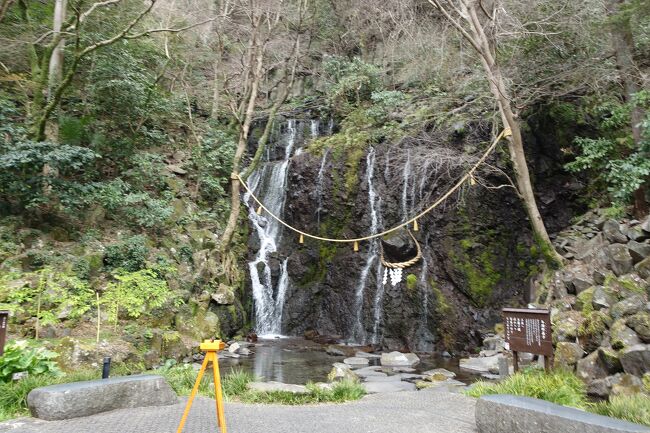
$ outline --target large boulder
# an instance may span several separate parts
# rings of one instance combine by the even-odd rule
[[[635,271],[639,274],[639,276],[646,279],[650,279],[650,257],[648,257],[637,263],[634,267]]]
[[[622,371],[622,366],[620,360],[620,356],[618,352],[613,349],[609,347],[600,347],[597,352],[601,363],[609,374],[614,374],[618,373]]]
[[[650,343],[650,313],[646,311],[635,314],[627,318],[626,322],[627,326],[634,330],[641,339],[646,343]]]
[[[612,326],[610,330],[610,336],[611,344],[614,349],[620,350],[627,347],[635,345],[640,343],[640,340],[636,333],[633,330],[626,326],[626,322],[622,319],[618,319]]]
[[[417,254],[417,247],[409,233],[405,230],[399,230],[384,236],[381,240],[382,247],[385,255],[390,261],[399,262],[410,260]]]
[[[638,344],[631,346],[624,349],[621,354],[621,363],[625,372],[637,376],[642,376],[646,373],[650,372],[650,345],[642,344]]]
[[[626,243],[628,239],[626,235],[622,232],[620,224],[616,220],[610,219],[604,223],[602,231],[605,237],[609,242],[614,243]]]
[[[382,366],[402,366],[411,367],[418,364],[420,360],[418,356],[412,353],[402,353],[396,351],[388,353],[384,353],[381,355],[380,362]]]
[[[587,384],[587,393],[591,396],[602,398],[606,398],[612,395],[626,395],[641,392],[643,389],[643,383],[641,379],[633,375],[627,374],[620,373],[601,379],[597,379]]]
[[[594,309],[599,310],[604,308],[608,308],[616,302],[616,298],[612,291],[602,286],[596,286],[594,289],[592,299],[592,305]]]
[[[343,363],[334,363],[332,369],[328,375],[328,382],[343,381],[347,380],[357,382],[359,379],[349,366]]]
[[[627,316],[633,315],[637,313],[643,309],[645,305],[645,299],[642,295],[638,294],[637,295],[633,295],[613,305],[611,309],[611,315],[614,319],[618,319]]]
[[[635,241],[630,241],[627,245],[630,254],[635,264],[650,256],[650,245],[647,241],[642,243]]]
[[[27,401],[28,406],[33,416],[46,420],[62,420],[93,415],[99,413],[118,409],[170,405],[177,403],[177,396],[162,376],[153,375],[137,375],[98,380],[79,382],[48,386],[34,389],[28,394]]]
[[[598,351],[595,351],[577,362],[576,375],[586,383],[588,383],[596,379],[601,379],[608,376],[608,372],[599,357]]]
[[[579,360],[583,357],[584,351],[580,345],[576,343],[566,342],[559,342],[556,346],[554,360],[555,368],[560,367],[573,369]]]
[[[631,272],[633,268],[633,260],[626,245],[620,244],[612,244],[607,247],[605,252],[608,263],[608,267],[613,271],[615,275],[620,276]]]

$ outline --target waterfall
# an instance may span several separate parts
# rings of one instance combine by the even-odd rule
[[[316,192],[317,198],[317,202],[318,206],[316,211],[317,217],[317,222],[319,228],[320,226],[320,221],[321,213],[323,209],[323,193],[324,187],[323,183],[324,179],[325,169],[327,158],[330,150],[328,147],[324,152],[317,177]]]
[[[402,201],[401,205],[402,211],[402,219],[406,221],[409,217],[408,196],[408,192],[409,180],[411,173],[411,167],[410,152],[407,148],[407,159],[403,168],[403,178]]]
[[[310,121],[310,126],[311,138],[315,138],[319,136],[319,129],[320,123],[318,119],[314,119]]]
[[[354,309],[355,319],[352,332],[352,341],[363,344],[366,339],[363,323],[363,308],[364,290],[371,269],[376,260],[378,263],[378,245],[376,239],[369,242],[369,249],[366,258],[366,262],[361,272],[355,291],[355,296]],[[375,161],[375,149],[371,147],[366,158],[367,167],[366,172],[366,180],[368,188],[368,194],[369,210],[371,222],[370,233],[373,234],[377,232],[379,228],[379,217],[381,201],[377,196],[374,186],[373,181]]]
[[[288,259],[284,259],[280,268],[280,275],[274,288],[269,256],[276,251],[282,237],[283,226],[273,218],[256,214],[256,203],[250,203],[249,208],[249,218],[259,238],[260,246],[254,260],[248,263],[253,292],[256,327],[256,332],[261,336],[278,335],[282,334],[282,313],[289,281],[287,268]],[[270,211],[277,215],[282,215],[286,197],[286,187],[289,161],[296,143],[297,130],[295,120],[289,120],[287,124],[287,132],[281,136],[280,143],[284,144],[284,158],[279,161],[268,161],[251,175],[250,182],[251,188]],[[250,195],[246,194],[243,199],[249,204]]]

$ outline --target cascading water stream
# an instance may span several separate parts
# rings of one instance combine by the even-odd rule
[[[318,206],[316,212],[318,228],[320,224],[321,213],[323,209],[323,202],[324,180],[325,170],[326,164],[330,149],[328,148],[324,151],[317,178],[316,188],[317,202]]]
[[[366,258],[366,262],[361,272],[355,291],[355,296],[354,309],[355,319],[352,332],[352,341],[362,344],[365,343],[366,337],[363,325],[363,303],[365,286],[371,269],[374,263],[378,261],[378,246],[376,240],[372,240],[369,244],[369,249]],[[375,149],[371,148],[366,158],[367,167],[366,172],[366,180],[368,188],[368,194],[369,210],[371,222],[370,233],[373,234],[377,232],[379,228],[379,218],[381,203],[380,199],[376,193],[373,182],[375,162]]]
[[[276,288],[274,287],[269,259],[270,254],[276,252],[282,237],[283,227],[279,222],[272,218],[257,214],[255,210],[256,205],[252,202],[249,206],[249,218],[259,238],[260,247],[253,261],[248,263],[253,292],[256,327],[257,334],[261,336],[281,335],[282,331],[282,313],[289,281],[287,267],[288,259],[283,260]],[[295,120],[289,120],[287,124],[287,133],[281,137],[281,141],[284,145],[284,158],[279,161],[268,161],[251,176],[250,183],[252,189],[270,211],[277,215],[282,215],[286,197],[286,188],[289,160],[295,146],[297,132]],[[244,197],[245,202],[249,203],[250,197],[247,193]]]

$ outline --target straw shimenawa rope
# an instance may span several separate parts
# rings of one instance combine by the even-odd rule
[[[356,238],[331,238],[314,235],[294,227],[286,222],[269,210],[253,192],[243,180],[239,174],[234,173],[230,176],[234,179],[238,179],[241,184],[249,194],[261,208],[273,218],[286,227],[304,237],[322,241],[344,243],[356,243],[355,248],[359,242],[381,237],[413,223],[437,207],[462,186],[463,183],[472,178],[475,170],[486,160],[490,153],[494,150],[501,139],[510,136],[511,132],[509,128],[505,128],[494,140],[482,156],[472,168],[451,188],[442,196],[427,208],[412,218],[404,222],[393,227],[378,233]]]
[[[419,243],[413,234],[410,230],[407,231],[415,243],[417,252],[415,257],[407,261],[394,263],[395,262],[387,262],[384,256],[383,245],[381,248],[381,252],[380,259],[383,266],[387,268],[397,269],[398,268],[404,269],[413,265],[419,261],[422,255],[421,247]]]

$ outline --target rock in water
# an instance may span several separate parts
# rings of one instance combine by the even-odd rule
[[[369,364],[369,362],[368,358],[355,357],[349,357],[351,358],[347,358],[343,361],[346,365],[355,366],[365,366]]]
[[[343,363],[334,363],[332,369],[328,375],[328,381],[331,382],[347,380],[350,380],[355,382],[358,381],[358,376],[353,372],[349,366]]]
[[[395,351],[394,352],[386,353],[382,354],[380,360],[382,366],[406,366],[408,367],[416,365],[421,361],[418,356],[412,353],[402,353]]]

